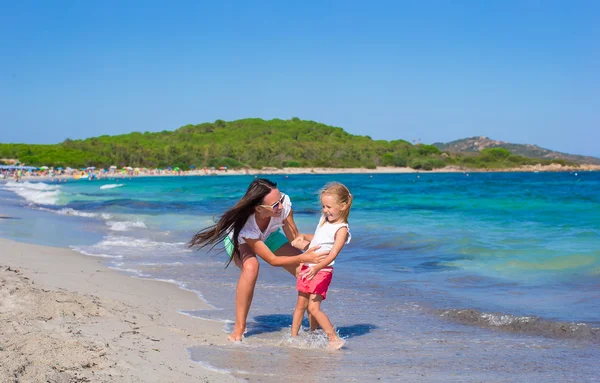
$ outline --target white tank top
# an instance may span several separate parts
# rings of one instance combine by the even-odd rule
[[[348,223],[340,223],[332,224],[325,220],[323,215],[320,220],[314,235],[313,239],[308,247],[311,248],[317,245],[321,246],[316,252],[318,253],[322,251],[330,251],[335,243],[335,235],[338,230],[343,227],[348,228],[348,235],[347,239],[345,243],[348,244],[351,239],[351,235],[349,229]],[[335,261],[332,261],[328,266],[334,265]],[[313,266],[316,264],[305,264],[308,266]]]

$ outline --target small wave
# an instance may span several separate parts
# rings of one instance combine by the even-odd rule
[[[144,222],[137,220],[139,221],[108,221],[105,223],[109,226],[110,230],[119,231],[126,231],[132,228],[146,228],[146,226]]]
[[[508,314],[494,313],[486,313],[471,309],[454,309],[441,312],[440,316],[452,319],[462,324],[473,325],[481,327],[497,329],[508,332],[523,333],[553,338],[562,338],[589,341],[595,343],[600,343],[600,328],[596,328],[584,323],[572,323],[547,320],[534,316],[516,316]]]
[[[39,209],[43,211],[47,211],[61,215],[78,216],[90,218],[97,217],[98,215],[99,214],[79,211],[75,209],[69,208],[65,208],[58,210],[49,209],[45,208],[41,208]]]
[[[109,184],[100,186],[100,187],[101,190],[117,188],[120,187],[125,186],[125,184]]]
[[[181,248],[186,243],[182,242],[173,243],[165,242],[157,242],[145,239],[138,239],[129,237],[121,236],[116,237],[110,236],[94,246],[101,248],[119,247],[123,247],[130,248],[128,247],[139,248],[150,248],[154,249],[167,248]]]
[[[91,253],[80,248],[75,246],[71,246],[70,248],[75,251],[87,256],[98,257],[103,258],[122,259],[123,257],[124,256],[118,255],[111,255],[99,253]]]
[[[11,182],[5,183],[5,189],[13,192],[31,203],[42,205],[55,205],[59,204],[59,200],[63,193],[58,189],[61,187],[54,185],[48,185],[42,182],[38,183],[22,182],[24,183]]]
[[[110,269],[119,271],[134,275],[134,276],[146,279],[150,275],[145,274],[138,270],[130,268],[121,268],[122,264],[118,264],[118,265],[107,267]]]
[[[57,185],[51,185],[40,182],[34,183],[25,181],[27,182],[7,182],[5,185],[6,188],[21,188],[33,190],[46,191],[56,190],[61,187]]]
[[[181,262],[168,262],[164,263],[150,262],[147,262],[143,263],[139,263],[140,266],[180,266],[184,264]]]

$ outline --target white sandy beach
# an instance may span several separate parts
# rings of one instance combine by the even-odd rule
[[[221,382],[236,381],[232,378],[205,368],[189,359],[186,348],[195,345],[223,344],[227,341],[222,331],[222,323],[200,320],[178,313],[177,309],[197,309],[207,306],[195,293],[185,291],[170,283],[133,278],[104,267],[100,260],[83,256],[71,250],[20,243],[5,239],[0,239],[0,369],[0,382]]]

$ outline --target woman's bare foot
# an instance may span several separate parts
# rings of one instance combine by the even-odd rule
[[[228,335],[227,339],[232,342],[241,342],[243,337],[243,335],[238,335],[234,333],[232,333]]]
[[[345,342],[345,341],[340,338],[335,339],[331,340],[330,340],[327,348],[330,350],[338,350],[342,348],[344,346]]]
[[[234,330],[229,334],[227,338],[231,341],[234,342],[241,342],[243,339],[244,334],[247,332],[247,328],[240,329],[236,326],[234,326]]]

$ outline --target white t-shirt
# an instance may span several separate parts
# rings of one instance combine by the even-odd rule
[[[252,214],[248,219],[240,232],[238,239],[240,245],[246,243],[243,238],[256,239],[264,241],[273,233],[283,227],[283,221],[287,218],[290,213],[292,205],[289,196],[285,195],[282,204],[282,214],[278,217],[272,217],[265,231],[261,231],[256,222],[255,214]],[[228,236],[233,240],[233,231],[231,231]]]
[[[348,223],[337,223],[335,224],[329,223],[323,215],[320,220],[314,235],[313,239],[310,244],[308,248],[311,248],[317,245],[322,246],[316,250],[317,253],[323,251],[330,251],[335,243],[335,235],[340,228],[344,227],[348,228],[348,235],[347,239],[345,243],[348,244],[351,239],[351,235],[349,229]],[[334,259],[328,266],[334,265],[335,261]],[[309,264],[305,264],[310,267],[316,264]]]

